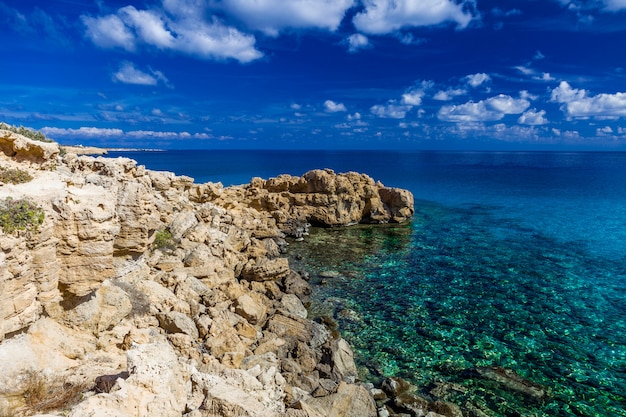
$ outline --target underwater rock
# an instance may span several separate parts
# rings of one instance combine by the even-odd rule
[[[520,393],[532,400],[539,402],[545,400],[547,396],[547,389],[541,385],[524,378],[511,369],[494,366],[490,366],[488,367],[477,367],[473,370],[482,378],[496,382],[502,386],[506,390]]]

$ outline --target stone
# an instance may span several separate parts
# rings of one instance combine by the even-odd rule
[[[262,324],[265,320],[267,309],[263,304],[256,301],[249,295],[243,294],[236,299],[235,306],[235,312],[247,320],[251,324]]]
[[[306,319],[308,315],[307,309],[304,306],[302,302],[296,295],[292,294],[285,294],[281,299],[281,307],[288,312],[292,314],[300,317]]]
[[[185,314],[179,312],[171,311],[165,313],[161,313],[157,315],[159,322],[161,328],[171,333],[184,333],[196,340],[199,336],[198,330],[193,320]]]
[[[354,360],[354,356],[352,350],[347,342],[344,339],[340,339],[332,344],[332,362],[333,366],[332,375],[334,380],[339,381],[344,381],[350,383],[354,383],[358,377],[358,372]]]
[[[527,379],[522,377],[513,370],[506,368],[494,366],[487,367],[478,367],[474,369],[480,377],[497,382],[505,389],[523,394],[528,398],[536,402],[540,402],[546,399],[547,395],[546,389],[542,386]]]
[[[91,331],[96,336],[113,327],[130,314],[133,306],[129,296],[123,289],[113,284],[107,280],[96,290],[94,295],[89,301],[79,304],[76,308],[72,309],[65,314],[65,321],[75,327]]]
[[[127,353],[128,369],[129,375],[127,379],[118,379],[117,384],[119,388],[109,393],[102,393],[89,397],[70,410],[69,417],[91,416],[96,417],[124,416],[133,417],[143,415],[152,415],[166,417],[180,417],[185,409],[190,380],[190,371],[179,362],[176,353],[166,340],[153,343],[134,345]]]
[[[263,258],[262,259],[252,260],[247,263],[244,267],[242,273],[243,278],[254,281],[258,281],[279,280],[290,274],[289,264],[286,258],[271,259]]]
[[[338,386],[337,393],[318,398],[312,398],[307,400],[301,401],[301,409],[307,411],[310,415],[318,415],[328,417],[377,417],[377,410],[374,401],[365,388],[359,385],[348,384],[342,381]]]

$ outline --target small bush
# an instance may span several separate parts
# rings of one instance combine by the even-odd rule
[[[43,142],[53,142],[52,140],[47,138],[42,132],[21,126],[19,127],[12,126],[5,123],[0,123],[0,129],[8,130],[12,132],[16,133],[31,139]]]
[[[24,385],[24,390],[22,396],[22,405],[11,415],[18,416],[25,416],[45,413],[56,410],[67,410],[80,401],[84,392],[87,391],[87,387],[81,385],[77,385],[58,380],[51,380],[40,373],[34,371],[30,371],[23,375]]]
[[[0,182],[5,183],[15,184],[26,183],[32,180],[33,178],[28,172],[18,169],[0,167]]]
[[[11,197],[7,197],[4,201],[0,201],[0,227],[4,233],[11,234],[17,231],[26,231],[37,232],[44,219],[45,215],[43,209],[26,199],[13,200]]]
[[[171,232],[167,229],[163,229],[155,232],[155,238],[152,245],[153,249],[167,249],[171,250],[175,248],[174,241]]]

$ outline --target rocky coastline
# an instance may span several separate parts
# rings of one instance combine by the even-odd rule
[[[282,255],[287,235],[302,238],[309,225],[343,226],[361,222],[378,223],[407,221],[413,213],[413,197],[408,191],[385,187],[362,173],[336,174],[329,170],[312,171],[301,177],[285,176],[267,180],[254,179],[249,185],[225,188],[220,184],[195,184],[191,178],[147,170],[131,159],[82,156],[69,152],[61,156],[57,144],[34,141],[7,130],[0,130],[0,162],[3,169],[23,173],[31,179],[16,183],[0,183],[0,201],[27,201],[43,213],[33,227],[0,234],[0,415],[135,416],[379,416],[374,397],[376,389],[359,382],[351,348],[340,335],[308,317],[306,307],[311,290],[306,273],[294,271]]]

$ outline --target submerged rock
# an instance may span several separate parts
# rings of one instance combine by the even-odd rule
[[[546,388],[521,376],[511,369],[501,367],[491,366],[489,367],[476,367],[474,370],[479,376],[485,379],[496,382],[504,389],[510,391],[519,393],[536,402],[540,402],[546,399],[548,395]]]

